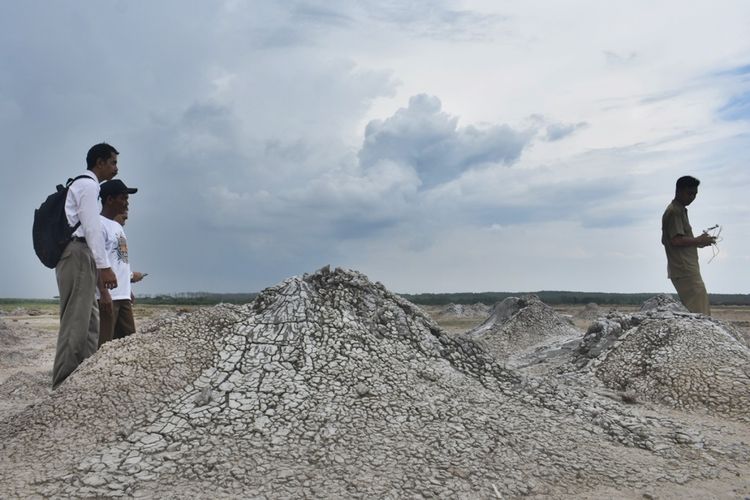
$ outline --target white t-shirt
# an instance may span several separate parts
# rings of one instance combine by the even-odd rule
[[[126,236],[123,227],[116,221],[100,216],[102,231],[104,235],[105,247],[109,262],[113,271],[116,275],[118,286],[110,291],[112,300],[129,300],[131,297],[131,284],[130,280],[131,270],[128,257],[128,249]],[[99,293],[97,289],[97,298],[99,298]]]

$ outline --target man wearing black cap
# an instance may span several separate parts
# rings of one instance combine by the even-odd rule
[[[129,203],[129,195],[137,192],[137,188],[129,188],[120,180],[111,180],[101,185],[100,194],[102,203],[101,222],[102,230],[104,235],[106,251],[113,270],[117,277],[117,287],[109,290],[101,284],[98,288],[98,293],[100,316],[99,347],[104,343],[110,340],[127,336],[136,332],[132,307],[132,298],[131,283],[140,279],[133,279],[134,275],[141,276],[141,273],[131,273],[128,252],[127,239],[121,224],[114,220],[116,216],[128,211]]]

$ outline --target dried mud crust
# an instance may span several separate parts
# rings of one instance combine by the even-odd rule
[[[498,363],[480,343],[447,334],[421,310],[355,271],[322,269],[314,274],[291,278],[261,293],[253,303],[241,307],[218,306],[183,317],[154,322],[148,331],[104,346],[46,400],[0,422],[0,488],[8,497],[189,497],[427,498],[556,497],[581,494],[601,488],[638,490],[656,485],[682,484],[746,471],[750,450],[730,429],[681,421],[679,416],[642,415],[621,404],[541,378],[530,380]]]
[[[536,354],[537,349],[547,349],[553,346],[557,348],[569,341],[580,338],[583,334],[569,320],[544,303],[535,294],[519,297],[509,297],[496,304],[488,318],[480,325],[467,332],[465,336],[483,344],[498,361],[512,367],[535,363],[539,361]]]
[[[439,314],[457,318],[466,318],[485,317],[491,311],[491,307],[479,302],[472,304],[459,304],[451,303],[440,308]]]
[[[13,314],[0,317],[0,420],[16,413],[47,396],[50,391],[52,366],[57,335],[49,331],[33,329],[26,325],[23,319],[29,313],[25,310],[16,309]]]
[[[750,352],[741,333],[729,325],[709,317],[685,312],[668,304],[630,315],[613,312],[593,323],[582,340],[574,362],[612,389],[628,392],[640,399],[686,410],[702,410],[750,422]]]

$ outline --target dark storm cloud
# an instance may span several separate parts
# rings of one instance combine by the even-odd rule
[[[264,30],[280,29],[304,19],[294,30],[303,41],[316,36],[323,25],[346,24],[345,16],[337,21],[335,13],[303,6],[288,11],[274,4],[250,6],[227,3],[200,4],[186,10],[181,2],[146,4],[105,1],[92,5],[31,2],[0,5],[0,142],[5,170],[19,173],[12,183],[2,183],[0,211],[21,213],[4,221],[4,233],[13,241],[7,257],[18,264],[6,272],[0,295],[53,296],[55,280],[36,261],[30,246],[31,210],[60,182],[84,169],[86,150],[97,141],[110,141],[120,152],[121,179],[140,188],[132,200],[129,230],[135,262],[152,274],[137,292],[240,288],[250,291],[325,261],[334,242],[318,238],[299,239],[307,223],[322,228],[337,227],[325,213],[315,220],[299,192],[350,156],[345,143],[373,99],[394,94],[395,84],[389,71],[359,67],[350,60],[311,54],[307,47],[287,48],[283,54],[270,50],[259,41]],[[215,194],[228,186],[242,197],[258,196],[252,211],[219,211]],[[357,228],[359,210],[373,212],[354,204],[346,216],[332,207],[343,228]],[[272,192],[278,201],[263,203]],[[268,282],[269,268],[278,273]],[[376,216],[369,224],[382,224]],[[250,227],[260,228],[249,237]]]
[[[393,116],[386,119],[371,121],[366,127],[364,144],[359,156],[362,166],[369,167],[383,161],[389,161],[414,167],[425,187],[431,187],[456,178],[469,169],[490,164],[500,164],[509,165],[518,160],[523,150],[529,143],[534,133],[529,131],[517,131],[506,125],[496,125],[481,129],[474,126],[458,127],[458,118],[441,111],[441,101],[436,97],[422,94],[411,98],[408,107],[399,109]]]

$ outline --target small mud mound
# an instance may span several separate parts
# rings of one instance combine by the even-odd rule
[[[19,328],[11,328],[4,320],[0,319],[0,349],[5,349],[12,348],[20,342],[21,338],[19,332]]]
[[[22,485],[49,474],[62,463],[73,463],[104,441],[129,433],[135,424],[152,413],[165,401],[208,367],[216,350],[215,340],[227,324],[237,320],[232,313],[234,306],[217,306],[181,319],[167,319],[154,322],[151,331],[105,344],[95,355],[89,358],[52,394],[36,404],[0,421],[0,454],[9,459],[0,461],[0,490],[10,497],[28,497],[31,491]],[[51,375],[47,374],[46,386],[50,385]],[[11,380],[6,387],[11,388],[15,385]]]
[[[727,325],[705,316],[676,311],[674,303],[667,302],[657,308],[645,308],[645,312],[630,315],[614,313],[598,320],[589,328],[578,350],[577,363],[592,373],[608,387],[630,394],[634,397],[682,409],[704,409],[712,413],[746,419],[750,401],[750,349],[737,338],[739,334]]]
[[[676,312],[682,312],[687,313],[688,311],[683,304],[676,300],[671,296],[666,294],[662,294],[653,297],[645,301],[640,308],[641,311],[646,311],[658,309],[669,310]]]
[[[593,302],[585,304],[585,306],[576,316],[577,319],[588,320],[594,320],[598,318],[604,314],[602,310],[598,304]]]
[[[5,319],[0,319],[0,358],[3,368],[0,372],[0,383],[17,370],[22,370],[24,366],[44,363],[42,358],[48,354],[43,350],[52,340],[50,333],[35,330],[19,323],[9,322]]]
[[[181,319],[154,323],[149,332],[109,343],[80,367],[49,399],[0,423],[0,489],[9,496],[84,497],[117,496],[149,497],[310,498],[474,498],[573,495],[602,485],[616,488],[715,477],[722,470],[734,471],[750,457],[750,450],[726,434],[702,433],[667,418],[636,416],[620,404],[543,380],[528,381],[498,364],[477,342],[448,335],[415,306],[353,271],[323,269],[313,274],[292,278],[261,293],[251,305],[206,309]]]
[[[546,346],[548,347],[562,341],[566,342],[583,334],[571,324],[570,321],[542,302],[534,295],[528,295],[520,298],[510,297],[497,304],[486,321],[466,334],[470,338],[483,342],[498,359],[510,361],[509,356],[527,352],[530,348]]]
[[[458,318],[470,318],[485,317],[490,312],[490,307],[482,303],[477,303],[469,305],[465,304],[457,304],[451,303],[441,309],[440,314],[448,316],[452,316]]]

